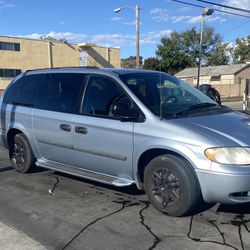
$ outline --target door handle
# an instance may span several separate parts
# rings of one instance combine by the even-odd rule
[[[75,127],[75,132],[81,134],[87,134],[88,132],[87,128],[78,126]]]
[[[71,131],[71,126],[68,124],[60,124],[60,129],[64,131],[69,132]]]

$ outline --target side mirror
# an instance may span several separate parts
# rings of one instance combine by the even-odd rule
[[[130,108],[129,105],[122,103],[118,103],[114,105],[113,106],[111,110],[112,114],[116,117],[120,117],[121,119],[121,121],[135,121],[139,119],[140,113],[139,111]]]

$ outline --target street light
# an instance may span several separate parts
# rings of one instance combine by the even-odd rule
[[[204,20],[205,16],[209,16],[213,14],[214,10],[212,9],[210,9],[206,7],[206,8],[203,9],[202,14],[202,18],[200,34],[200,39],[199,52],[198,65],[197,82],[197,89],[199,89],[200,78],[201,62],[202,55],[203,49],[202,51],[203,39],[203,34],[204,24]]]
[[[114,12],[118,13],[119,12],[123,9],[128,8],[134,10],[136,14],[136,68],[139,68],[140,66],[140,53],[139,36],[139,18],[140,12],[139,14],[140,9],[138,5],[136,5],[135,8],[130,6],[121,7],[114,9]]]

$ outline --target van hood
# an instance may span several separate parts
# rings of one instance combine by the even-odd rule
[[[200,134],[202,136],[208,137],[211,140],[218,146],[250,146],[250,116],[239,112],[232,112],[228,113],[211,115],[180,119],[176,119],[175,122],[178,122],[178,125],[193,132]]]

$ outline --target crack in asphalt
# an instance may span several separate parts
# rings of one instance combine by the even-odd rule
[[[242,214],[238,214],[240,215],[236,215],[236,216],[232,221],[231,219],[231,224],[238,227],[238,233],[242,249],[243,250],[245,250],[244,244],[242,236],[242,230],[241,226],[243,226],[248,233],[250,233],[250,231],[247,225],[245,224],[249,222],[250,222],[250,220],[245,220],[244,215]]]
[[[240,214],[239,217],[241,221],[242,224],[240,225],[243,225],[245,229],[249,234],[250,232],[250,230],[246,224],[246,223],[250,222],[250,220],[246,220],[244,219],[244,215],[242,214]]]
[[[241,230],[241,226],[238,226],[238,232],[241,245],[242,249],[242,250],[246,250],[244,248],[244,244],[242,238]]]
[[[48,190],[50,195],[52,195],[57,186],[59,185],[60,181],[59,177],[55,176],[54,177],[56,180],[56,182],[54,183],[52,188]]]
[[[66,243],[61,249],[61,250],[65,250],[68,246],[72,244],[73,241],[77,238],[88,228],[94,224],[105,218],[109,217],[117,213],[121,212],[125,208],[141,204],[145,204],[145,208],[144,206],[139,212],[140,217],[141,221],[140,222],[146,229],[154,238],[154,242],[153,242],[152,246],[149,247],[148,250],[152,250],[162,241],[152,230],[145,222],[145,217],[142,212],[148,208],[150,203],[147,201],[140,201],[140,203],[134,202],[129,201],[131,200],[121,200],[117,201],[117,200],[112,202],[123,205],[122,206],[121,208],[117,209],[117,210],[107,214],[92,221],[82,228],[77,234],[73,236],[71,240]],[[173,237],[175,237],[174,234]]]
[[[99,221],[120,212],[127,207],[142,204],[146,205],[139,211],[140,221],[141,224],[154,238],[152,245],[147,250],[152,250],[156,248],[156,247],[162,240],[153,232],[151,227],[145,223],[145,217],[143,214],[144,211],[149,208],[150,204],[148,201],[144,201],[140,200],[139,202],[134,202],[134,203],[130,200],[125,200],[122,198],[112,202],[123,205],[122,207],[114,211],[96,219],[89,223],[80,230],[77,234],[73,236],[71,240],[66,243],[61,250],[65,249],[88,228]],[[229,247],[236,250],[240,249],[226,242],[225,233],[224,234],[216,223],[216,220],[206,220],[214,227],[215,227],[222,239],[222,242],[213,240],[203,240],[199,238],[191,236],[193,226],[194,216],[191,216],[188,232],[186,236],[190,239],[195,242],[206,243],[211,243],[215,244]],[[230,222],[232,223],[220,223],[223,224],[230,224],[234,226],[237,226],[238,230],[239,240],[240,240],[241,250],[245,250],[242,234],[242,225],[249,234],[250,230],[246,223],[250,222],[250,220],[246,220],[244,217],[244,214],[239,214],[234,217]],[[59,177],[55,176],[54,177],[56,180],[49,192],[51,196],[55,190],[60,182]],[[173,235],[169,235],[166,237],[180,237]]]
[[[220,234],[223,240],[223,242],[221,242],[210,240],[202,240],[199,238],[192,237],[191,235],[193,224],[194,215],[193,217],[192,215],[190,219],[189,230],[187,234],[187,237],[193,241],[197,242],[206,243],[211,243],[224,246],[227,246],[233,249],[238,250],[239,250],[239,249],[227,243],[226,243],[224,235],[224,233],[222,233],[218,226],[213,222],[215,221],[207,221],[215,227]]]
[[[245,248],[242,235],[242,225],[249,234],[250,232],[250,230],[246,224],[247,223],[249,223],[250,222],[249,218],[247,221],[245,218],[244,214],[239,214],[237,215],[236,215],[234,219],[230,220],[230,222],[222,223],[224,226],[224,224],[236,226],[238,229],[238,233],[241,246],[241,249],[244,250],[245,250]]]
[[[215,220],[208,220],[208,222],[214,226],[217,230],[222,238],[223,244],[228,244],[226,242],[225,235],[220,229],[218,225],[216,225]]]
[[[146,201],[142,201],[140,202],[145,204],[145,207],[140,210],[139,213],[141,221],[141,223],[146,229],[154,238],[153,245],[149,247],[149,249],[147,250],[151,250],[153,249],[162,241],[152,230],[145,222],[145,216],[143,215],[143,211],[147,209],[148,208],[150,203]]]
[[[73,236],[71,240],[67,242],[61,250],[63,250],[67,248],[71,243],[72,245],[72,242],[82,234],[85,230],[99,221],[103,219],[111,216],[118,213],[124,209],[124,208],[128,206],[127,205],[128,201],[123,201],[125,202],[120,202],[121,205],[122,203],[122,207],[112,212],[98,218],[92,221],[85,226],[74,236]]]

